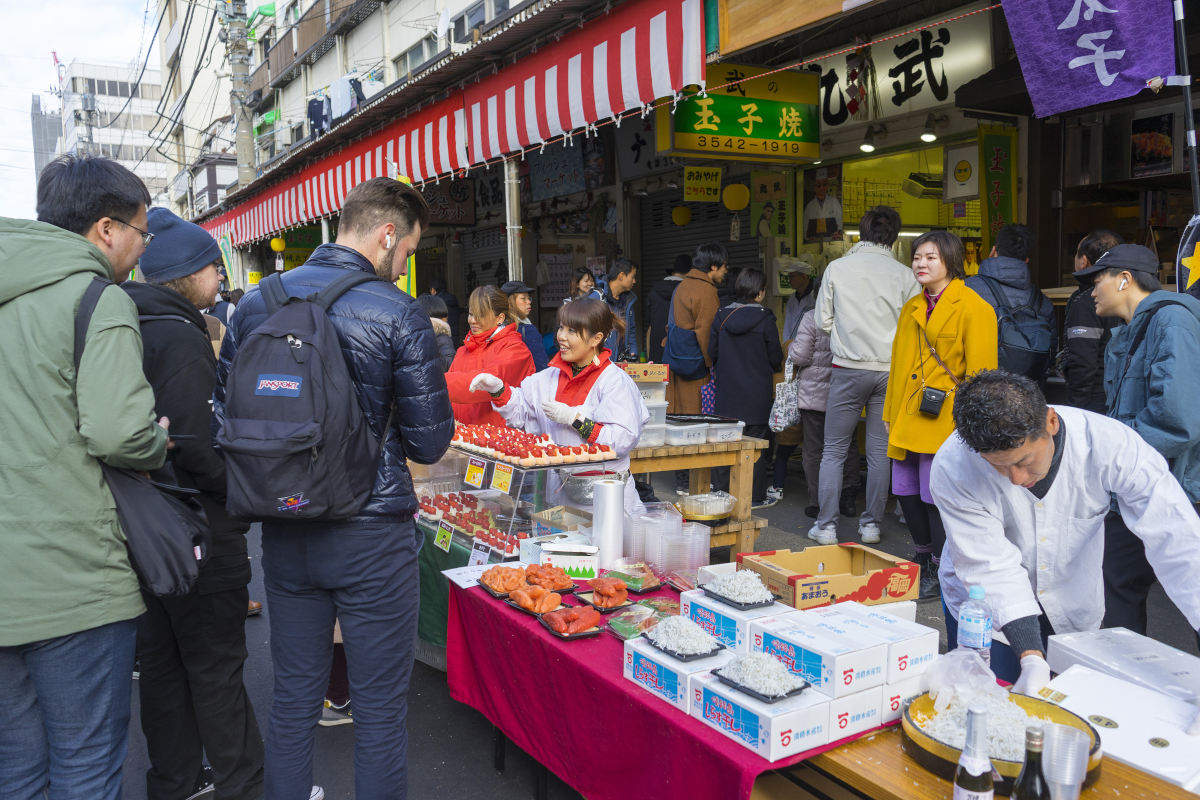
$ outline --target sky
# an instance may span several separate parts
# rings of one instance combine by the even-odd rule
[[[55,52],[65,65],[74,59],[99,60],[130,64],[130,80],[134,80],[150,48],[150,70],[159,68],[159,47],[149,39],[157,19],[155,0],[56,0],[52,2],[4,3],[3,23],[9,32],[0,54],[0,217],[35,218],[36,178],[34,174],[30,109],[32,94],[43,93],[43,106],[58,107],[59,101],[50,91],[58,86],[51,53]]]

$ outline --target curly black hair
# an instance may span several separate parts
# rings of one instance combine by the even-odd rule
[[[1035,382],[1023,376],[997,369],[993,370],[982,370],[971,376],[956,388],[953,409],[953,416],[959,437],[974,451],[985,454],[1018,448],[1027,441],[1039,439],[1046,434],[1047,403],[1044,396]]]

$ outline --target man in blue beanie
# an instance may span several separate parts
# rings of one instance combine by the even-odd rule
[[[166,464],[155,477],[197,490],[210,526],[209,559],[202,565],[196,590],[186,597],[142,596],[148,610],[138,621],[137,650],[140,663],[140,714],[151,766],[147,773],[148,800],[175,800],[215,790],[219,797],[251,800],[263,795],[263,743],[242,675],[246,655],[245,624],[250,574],[245,535],[249,525],[230,518],[225,509],[225,466],[211,439],[211,400],[217,365],[201,309],[211,305],[220,281],[222,257],[216,242],[206,231],[161,207],[147,211],[148,231],[155,236],[138,263],[143,282],[126,282],[122,286],[138,307],[143,339],[143,369],[153,390],[156,412],[172,419],[172,434],[181,435]],[[205,752],[212,767],[202,766]]]

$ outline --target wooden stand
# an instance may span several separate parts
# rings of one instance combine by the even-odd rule
[[[636,449],[630,453],[630,471],[634,474],[686,470],[690,471],[690,490],[693,494],[707,491],[713,467],[730,467],[730,492],[736,500],[729,522],[713,528],[711,547],[732,546],[731,557],[742,552],[753,552],[758,531],[766,526],[767,520],[751,516],[754,465],[769,443],[763,440],[744,436],[739,441],[676,446],[647,447]]]

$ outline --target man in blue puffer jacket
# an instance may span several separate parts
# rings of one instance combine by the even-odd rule
[[[1094,275],[1093,296],[1099,316],[1119,318],[1124,324],[1114,329],[1105,352],[1104,380],[1108,415],[1128,425],[1167,460],[1173,474],[1192,503],[1200,502],[1200,409],[1195,402],[1200,393],[1200,372],[1195,367],[1196,354],[1200,351],[1200,302],[1188,294],[1162,291],[1157,276],[1158,258],[1154,252],[1140,245],[1122,244],[1112,247],[1091,266],[1074,274],[1085,277]],[[1145,556],[1141,540],[1131,533],[1115,510],[1106,519],[1104,563],[1105,609],[1103,627],[1125,627],[1145,635],[1147,623],[1147,597],[1156,577]]]
[[[412,521],[418,505],[405,459],[425,464],[439,460],[450,444],[454,422],[431,321],[417,302],[389,283],[401,276],[429,221],[429,209],[417,191],[392,179],[376,178],[357,185],[346,197],[336,243],[320,245],[304,265],[286,273],[282,279],[289,296],[307,296],[328,286],[346,270],[370,271],[386,279],[358,285],[334,302],[328,314],[339,338],[359,402],[375,434],[385,440],[373,492],[357,517],[339,522],[266,522],[263,526],[263,572],[270,615],[274,692],[266,751],[266,797],[309,798],[313,765],[313,732],[320,714],[331,665],[334,619],[339,619],[345,645],[356,723],[356,798],[404,798],[406,791],[406,712],[418,607],[418,551],[422,540]],[[215,396],[216,425],[223,419],[224,388],[239,343],[268,317],[261,293],[254,290],[242,300],[221,348]],[[383,430],[394,407],[391,430]]]

